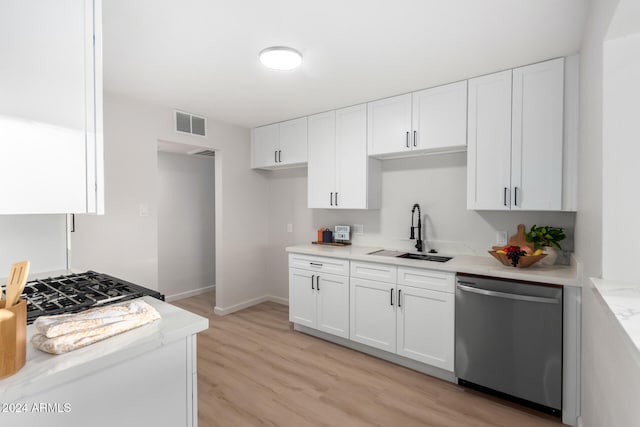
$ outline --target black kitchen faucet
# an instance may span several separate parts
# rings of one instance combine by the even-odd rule
[[[422,252],[423,248],[423,242],[421,239],[422,232],[421,229],[422,228],[421,223],[421,213],[419,203],[414,203],[412,210],[412,215],[410,233],[410,239],[415,239],[415,235],[414,231],[416,227],[414,227],[414,215],[417,208],[418,214],[418,226],[417,224],[418,234],[417,241],[415,246],[418,252]]]

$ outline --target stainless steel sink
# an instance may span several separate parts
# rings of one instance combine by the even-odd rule
[[[368,253],[370,255],[394,257],[409,259],[423,260],[427,261],[438,262],[446,262],[453,258],[451,257],[441,256],[437,255],[427,254],[420,254],[405,252],[390,250],[383,249]]]
[[[451,257],[424,254],[406,253],[401,255],[397,255],[397,257],[402,258],[422,260],[437,262],[446,262],[453,258]]]

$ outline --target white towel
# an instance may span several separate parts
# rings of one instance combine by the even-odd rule
[[[32,337],[31,342],[37,348],[48,353],[59,354],[68,352],[149,323],[160,318],[159,313],[151,306],[143,301],[137,300],[110,306],[91,309],[75,314],[67,314],[52,316],[42,316],[36,319],[34,325],[39,333]]]

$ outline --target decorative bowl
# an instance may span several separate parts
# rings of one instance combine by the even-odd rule
[[[545,254],[530,256],[520,256],[518,260],[517,267],[520,268],[525,268],[529,267],[548,255]],[[493,257],[500,261],[503,265],[508,266],[513,266],[510,259],[505,254],[499,253],[493,250],[492,251],[488,251]]]

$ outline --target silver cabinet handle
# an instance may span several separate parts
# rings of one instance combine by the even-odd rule
[[[394,293],[394,289],[392,289],[394,288],[390,289],[390,305],[392,306],[394,305],[394,301],[393,297]]]
[[[310,262],[309,264],[312,266],[318,267],[322,267],[323,265],[322,263],[318,263]]]
[[[508,188],[506,187],[504,187],[503,199],[504,201],[504,206],[507,206],[507,194]]]
[[[414,130],[413,133],[413,146],[416,147],[417,147],[417,131]]]
[[[484,295],[486,296],[503,298],[520,301],[553,304],[561,303],[559,299],[553,298],[539,297],[523,295],[494,291],[487,290],[465,285],[461,285],[459,281],[456,288],[462,291]]]
[[[314,285],[314,281],[315,275],[312,275],[311,278],[311,284],[312,290],[315,290]]]
[[[518,206],[518,198],[517,200],[518,194],[518,187],[514,187],[514,206]]]
[[[398,307],[401,307],[401,289],[398,289],[398,298],[397,303]]]
[[[410,133],[408,130],[406,133],[406,148],[409,148],[410,146],[409,137]]]
[[[282,161],[281,159],[281,155],[282,151],[280,149],[278,152],[278,160],[281,164]]]
[[[316,288],[319,292],[320,290],[319,281],[320,277],[319,274],[316,278]]]
[[[333,206],[333,192],[331,192],[330,195],[330,205]]]
[[[335,195],[335,206],[338,206],[338,192],[336,192]]]
[[[278,162],[277,155],[277,150],[275,150],[274,153],[274,163],[277,163]]]

